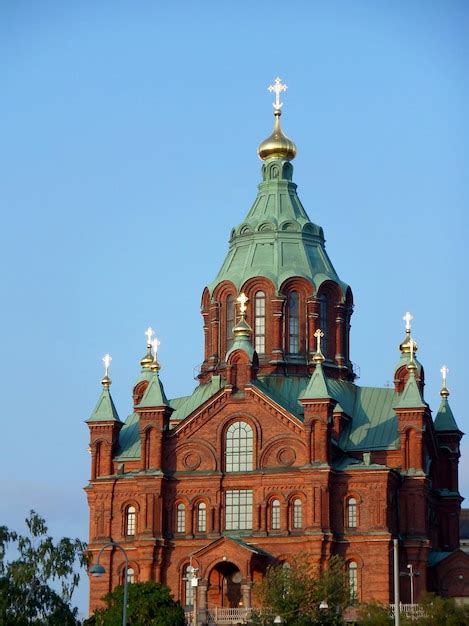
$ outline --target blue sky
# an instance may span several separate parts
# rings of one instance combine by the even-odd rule
[[[441,364],[449,365],[450,402],[461,429],[469,432],[466,403],[468,220],[469,5],[463,1],[246,2],[42,1],[3,0],[0,9],[0,170],[2,305],[0,312],[3,441],[0,522],[18,528],[31,507],[46,517],[54,534],[87,537],[87,506],[82,488],[89,478],[88,433],[85,423],[100,392],[101,356],[108,350],[112,355],[112,393],[122,419],[130,410],[131,391],[145,346],[144,329],[151,323],[160,339],[161,376],[169,396],[188,394],[195,385],[194,372],[202,359],[202,324],[199,308],[203,287],[215,277],[223,260],[231,227],[243,220],[255,196],[261,172],[256,147],[272,130],[272,98],[265,88],[279,74],[286,82],[283,128],[299,147],[293,176],[310,219],[324,227],[328,252],[340,277],[352,286],[356,303],[352,324],[352,359],[360,368],[360,385],[383,385],[392,381],[406,309],[414,313],[413,331],[426,372],[426,398],[434,411],[438,408]],[[461,492],[469,496],[469,441],[462,446]],[[86,611],[86,582],[75,600]]]

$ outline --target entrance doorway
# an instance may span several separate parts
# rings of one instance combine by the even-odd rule
[[[208,607],[238,608],[242,606],[241,599],[241,584],[242,576],[237,566],[230,562],[225,561],[216,565],[212,570],[209,577],[207,593],[207,597]]]

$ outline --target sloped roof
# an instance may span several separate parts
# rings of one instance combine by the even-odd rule
[[[451,409],[448,401],[446,397],[443,397],[437,414],[435,419],[434,426],[437,431],[453,431],[459,432],[459,429]]]
[[[87,423],[93,422],[112,421],[121,422],[108,387],[104,387],[101,393],[97,403],[90,417],[88,418]]]

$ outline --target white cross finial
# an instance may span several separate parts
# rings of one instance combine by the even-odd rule
[[[410,339],[409,345],[410,353],[410,362],[413,362],[414,360],[414,353],[415,345],[414,341],[411,336]]]
[[[413,319],[413,317],[410,312],[406,312],[404,316],[403,315],[403,319],[405,322],[405,327],[406,331],[410,331],[411,329],[411,325],[410,323]]]
[[[274,85],[269,85],[268,90],[270,93],[275,92],[275,101],[273,104],[275,111],[280,111],[283,105],[283,104],[280,100],[280,93],[287,90],[287,85],[282,83],[282,79],[278,77],[274,80]]]
[[[110,364],[112,360],[112,357],[107,353],[102,359],[105,369],[105,374],[106,378],[108,376],[109,368]]]
[[[317,348],[316,352],[319,353],[321,353],[321,338],[324,337],[324,332],[320,329],[319,328],[315,331],[314,336],[316,337],[317,341]]]
[[[158,350],[159,344],[160,346],[160,342],[155,336],[152,341],[152,345],[155,356],[156,356]]]
[[[152,343],[152,338],[154,334],[154,331],[150,325],[145,332],[144,334],[146,335],[147,339],[147,347],[150,347]]]
[[[237,298],[236,300],[239,304],[239,310],[241,315],[244,315],[247,309],[246,304],[249,300],[246,295],[242,292]]]
[[[443,387],[446,387],[447,375],[449,372],[449,370],[447,366],[445,365],[444,364],[440,370],[442,376],[443,382]]]

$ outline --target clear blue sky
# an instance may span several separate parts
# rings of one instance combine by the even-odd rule
[[[461,429],[469,432],[467,404],[468,216],[469,4],[463,0],[277,2],[41,1],[3,0],[0,9],[0,107],[1,305],[2,456],[0,522],[18,528],[31,506],[46,517],[54,534],[87,537],[87,508],[82,488],[89,478],[88,433],[85,423],[100,392],[101,356],[108,350],[112,355],[112,393],[122,419],[130,410],[131,391],[145,346],[144,329],[151,323],[161,340],[162,378],[169,396],[188,394],[195,384],[193,373],[202,360],[202,324],[199,308],[203,287],[213,279],[226,253],[230,228],[242,220],[255,196],[261,170],[256,145],[272,131],[272,98],[265,88],[279,74],[286,82],[283,128],[298,146],[294,178],[311,219],[325,228],[328,252],[341,278],[353,287],[356,305],[352,323],[352,359],[361,369],[360,385],[383,385],[392,380],[406,309],[414,313],[413,331],[426,372],[426,398],[434,411],[438,408],[441,364],[449,365],[450,401]],[[469,496],[469,436],[462,448],[461,491]],[[84,611],[87,604],[86,582],[75,599]]]

